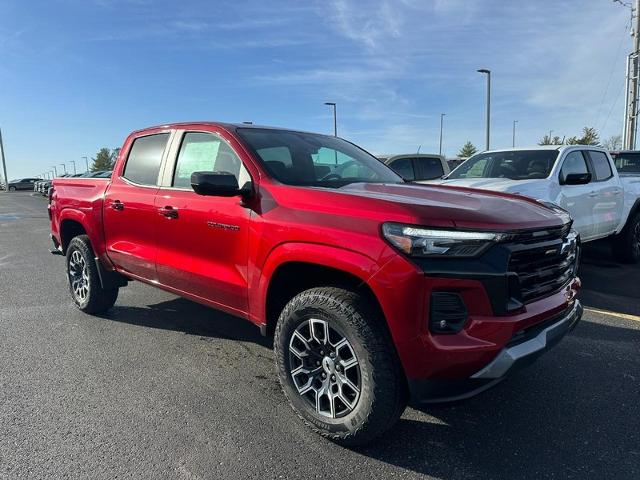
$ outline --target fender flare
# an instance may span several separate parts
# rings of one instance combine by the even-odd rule
[[[252,284],[250,298],[256,299],[255,304],[250,307],[251,320],[258,325],[266,325],[267,321],[266,314],[266,305],[269,286],[274,273],[280,266],[294,262],[307,263],[339,270],[361,279],[363,284],[368,284],[368,280],[380,269],[380,265],[373,259],[363,254],[350,250],[317,243],[293,242],[287,242],[277,246],[269,253],[259,271],[260,275]]]
[[[96,226],[90,215],[94,215],[93,211],[89,213],[73,208],[65,208],[61,210],[58,218],[59,232],[61,244],[62,244],[62,226],[64,222],[69,220],[77,222],[82,226],[90,240],[95,255],[104,261],[106,254],[104,239],[100,226]],[[110,261],[106,263],[110,266]]]

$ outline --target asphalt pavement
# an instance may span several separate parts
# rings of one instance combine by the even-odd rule
[[[529,367],[489,391],[462,403],[408,409],[395,429],[374,445],[358,449],[344,449],[313,434],[293,414],[278,387],[270,342],[250,323],[135,282],[123,290],[114,310],[102,317],[88,316],[77,310],[68,296],[62,257],[50,256],[45,199],[26,193],[0,193],[0,479],[29,478],[145,479],[310,478],[569,479],[640,479],[640,318],[640,266],[621,266],[610,259],[606,244],[588,247],[581,270],[584,284],[583,300],[588,308],[582,322],[558,346]]]

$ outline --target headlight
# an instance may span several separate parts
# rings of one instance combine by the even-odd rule
[[[504,236],[503,234],[491,232],[443,230],[391,223],[385,223],[382,227],[383,236],[394,246],[409,256],[418,257],[473,257],[478,256],[496,242],[501,240]]]

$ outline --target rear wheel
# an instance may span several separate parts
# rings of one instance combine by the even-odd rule
[[[107,289],[102,287],[94,258],[94,254],[87,235],[80,235],[72,239],[67,248],[67,273],[70,291],[73,300],[80,310],[92,314],[104,312],[114,305],[118,295],[119,288]]]
[[[326,287],[307,290],[294,297],[286,306],[280,316],[275,334],[274,344],[280,380],[283,390],[294,410],[314,431],[334,441],[347,445],[361,445],[379,436],[395,424],[406,406],[406,387],[403,374],[381,316],[371,303],[354,292],[338,288]]]
[[[640,212],[637,212],[634,216],[630,218],[627,224],[619,235],[615,236],[612,243],[612,248],[614,256],[620,261],[627,263],[637,263],[640,259]]]

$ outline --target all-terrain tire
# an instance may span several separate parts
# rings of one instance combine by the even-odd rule
[[[68,245],[66,258],[67,274],[71,296],[77,307],[85,313],[98,314],[106,311],[114,305],[118,296],[119,288],[106,289],[102,287],[92,248],[88,236],[80,235],[73,238]]]
[[[274,347],[279,378],[283,390],[295,412],[315,432],[335,442],[349,446],[363,445],[381,435],[393,426],[402,414],[407,404],[407,390],[405,378],[383,318],[374,302],[352,291],[335,287],[320,287],[303,291],[288,302],[279,317],[275,332]],[[321,414],[318,408],[318,393],[314,405],[313,392],[302,395],[292,373],[296,369],[297,356],[291,353],[292,339],[297,332],[307,332],[306,328],[327,324],[327,337],[342,338],[335,343],[347,341],[357,362],[358,376],[354,375],[353,370],[341,369],[342,378],[348,374],[360,383],[359,394],[351,411],[334,417]],[[340,369],[345,350],[330,353],[336,359],[335,368]],[[325,361],[333,367],[333,363],[327,359],[330,354],[326,353],[319,368],[325,368]],[[322,348],[322,342],[317,342],[312,331],[309,336],[313,342]],[[336,405],[346,406],[348,403],[338,401]],[[331,416],[339,409],[331,407]],[[293,341],[299,343],[302,333]],[[351,359],[343,364],[354,363]],[[316,381],[325,381],[316,376]],[[324,375],[330,375],[331,369]]]
[[[640,212],[636,212],[635,215],[630,218],[621,233],[615,236],[612,241],[612,251],[615,258],[620,261],[626,263],[636,263],[640,261]]]

